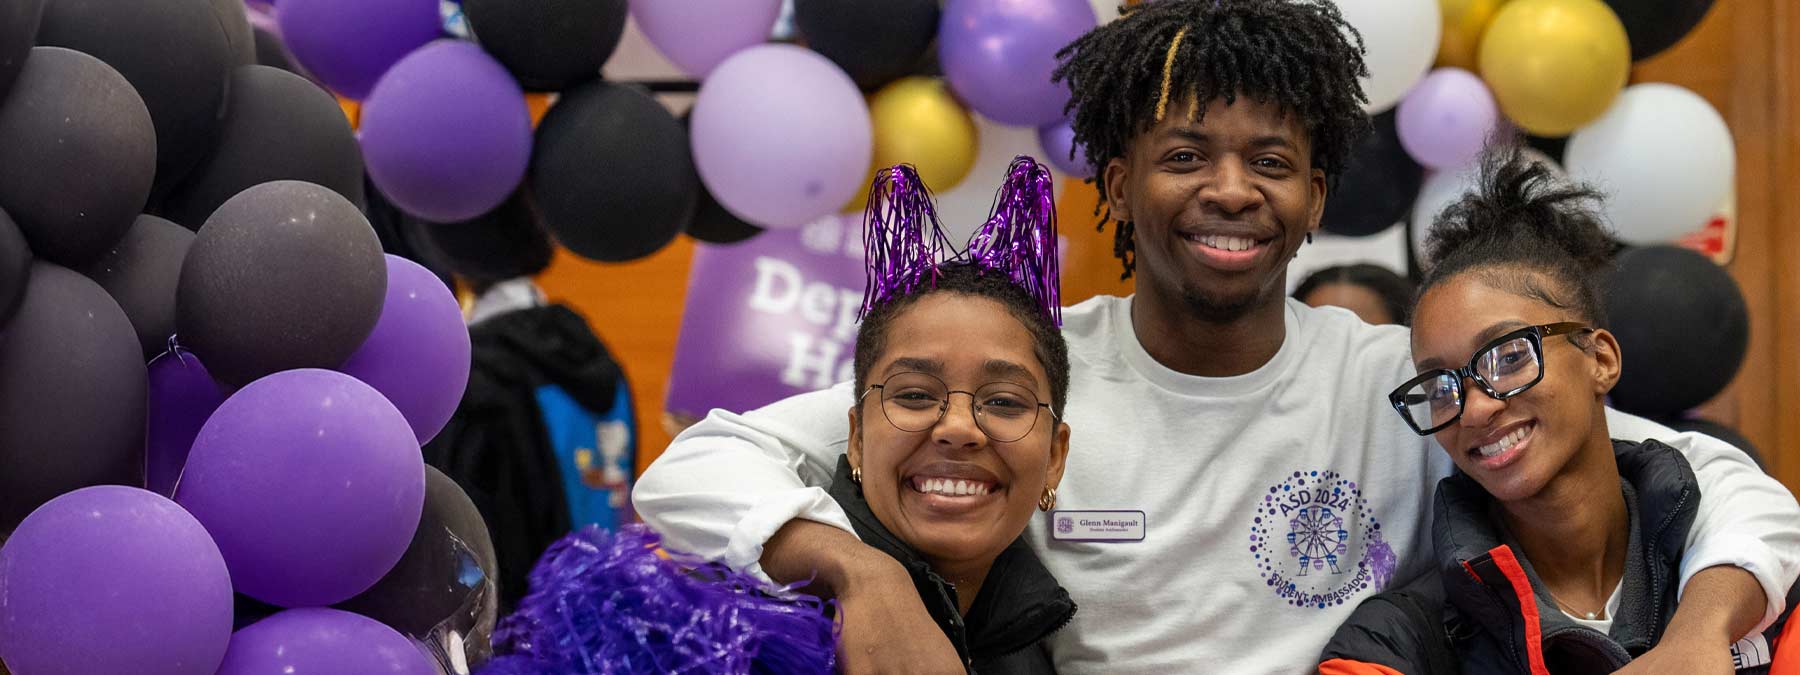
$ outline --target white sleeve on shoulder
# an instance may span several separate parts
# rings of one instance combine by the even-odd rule
[[[716,409],[703,420],[676,437],[663,454],[650,465],[634,486],[632,499],[635,510],[675,550],[701,556],[767,579],[759,563],[765,542],[789,521],[799,517],[854,532],[846,515],[826,491],[848,437],[848,412],[854,401],[849,382],[828,389],[795,396],[740,415]]]
[[[1612,437],[1629,441],[1654,439],[1680,450],[1689,462],[1698,480],[1701,497],[1697,517],[1689,532],[1686,551],[1682,561],[1678,597],[1694,574],[1709,567],[1727,565],[1742,568],[1755,576],[1767,596],[1765,616],[1752,634],[1765,630],[1784,611],[1786,594],[1800,571],[1800,505],[1786,488],[1756,466],[1743,451],[1715,438],[1694,432],[1678,433],[1655,422],[1607,408],[1607,420]]]

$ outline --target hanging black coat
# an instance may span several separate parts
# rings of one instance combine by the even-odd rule
[[[456,481],[469,495],[486,520],[498,557],[502,613],[509,613],[527,590],[526,576],[546,547],[570,531],[571,519],[561,477],[535,392],[544,385],[559,386],[586,409],[601,413],[612,408],[622,377],[620,368],[580,315],[565,306],[554,304],[508,312],[472,326],[472,366],[469,384],[457,411],[441,433],[424,447],[426,461]]]

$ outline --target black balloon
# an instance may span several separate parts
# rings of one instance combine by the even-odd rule
[[[1725,442],[1741,450],[1760,468],[1766,472],[1768,468],[1762,453],[1746,438],[1737,430],[1722,424],[1701,418],[1664,421],[1664,424],[1678,431],[1702,433]]]
[[[257,50],[253,32],[243,0],[210,0],[211,8],[226,34],[228,50],[231,55],[230,65],[235,66],[250,65],[256,63]]]
[[[1746,303],[1736,283],[1725,270],[1696,252],[1672,246],[1652,246],[1627,250],[1619,258],[1606,303],[1612,331],[1620,343],[1626,369],[1611,395],[1615,408],[1648,417],[1669,417],[1698,405],[1718,394],[1733,378],[1743,363],[1748,345],[1749,321]]]
[[[499,596],[496,584],[497,556],[481,513],[461,487],[434,467],[427,466],[426,497],[420,524],[405,554],[392,570],[367,591],[337,606],[379,621],[438,650],[464,649],[461,661],[475,668],[491,654],[490,635],[497,619]]]
[[[808,45],[840,66],[864,89],[873,89],[913,72],[930,47],[938,31],[940,11],[936,0],[794,0],[794,18]]]
[[[357,204],[363,203],[364,171],[360,146],[338,102],[323,89],[295,74],[267,66],[251,65],[238,68],[232,73],[228,104],[215,149],[163,206],[162,216],[197,230],[220,204],[247,188],[274,180],[300,180],[327,187]]]
[[[143,485],[147,371],[129,319],[100,286],[72,270],[42,262],[34,264],[24,299],[0,343],[0,531],[9,531],[33,509],[61,493],[98,484]]]
[[[472,220],[454,223],[434,223],[407,216],[402,217],[402,235],[429,267],[455,274],[476,284],[494,283],[518,277],[534,275],[549,266],[554,253],[554,244],[541,225],[534,209],[522,188],[493,210]]]
[[[1626,29],[1634,62],[1645,59],[1668,49],[1690,33],[1704,18],[1714,3],[1714,0],[1605,0],[1618,16]]]
[[[32,254],[22,234],[4,210],[0,210],[0,335],[23,299],[32,261]]]
[[[600,261],[619,262],[644,257],[661,249],[684,230],[693,217],[701,184],[691,158],[687,133],[666,108],[637,88],[597,80],[566,92],[541,122],[536,134],[529,174],[530,184],[542,221],[559,242],[581,256]]]
[[[380,315],[386,291],[386,265],[377,235],[355,205],[331,190],[299,181],[277,181],[250,188],[224,203],[199,231],[184,263],[178,288],[177,325],[180,341],[203,359],[214,378],[233,387],[241,386],[270,373],[297,368],[337,368],[367,339]]]
[[[280,37],[259,27],[253,29],[253,34],[255,54],[255,64],[277,68],[290,72],[298,72]]]
[[[1423,183],[1424,170],[1405,150],[1398,139],[1395,111],[1390,111],[1373,117],[1374,131],[1353,150],[1336,185],[1329,191],[1321,225],[1325,231],[1346,236],[1368,236],[1385,230],[1404,219],[1413,207]]]
[[[35,42],[35,37],[40,21],[45,0],[10,0],[0,4],[0,102],[4,100]]]
[[[702,183],[699,193],[699,199],[693,219],[687,230],[687,234],[699,241],[718,244],[729,244],[744,241],[761,234],[764,229],[740,219],[722,206]]]
[[[78,266],[98,256],[122,236],[145,206],[156,165],[156,136],[149,112],[130,83],[105,63],[81,52],[55,47],[35,47],[6,101],[0,103],[0,205],[13,217],[37,257],[68,266]]]
[[[110,251],[80,271],[101,285],[118,303],[131,322],[146,357],[167,351],[169,339],[175,334],[175,314],[176,292],[183,261],[194,238],[194,232],[156,216],[143,215]]]
[[[463,0],[463,11],[471,30],[484,49],[509,70],[525,89],[556,91],[600,76],[600,69],[616,48],[623,34],[628,12],[626,0]]]
[[[212,145],[224,99],[226,79],[233,63],[229,32],[208,0],[49,0],[38,37],[38,44],[71,48],[95,56],[123,74],[141,96],[154,122],[157,157],[153,195],[161,195],[179,181]]]

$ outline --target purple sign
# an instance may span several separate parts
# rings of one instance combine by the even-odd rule
[[[824,388],[851,379],[857,315],[864,293],[865,273],[860,213],[828,216],[798,229],[772,229],[737,245],[696,245],[666,403],[669,413],[700,417],[715,407],[739,413],[797,394]]]

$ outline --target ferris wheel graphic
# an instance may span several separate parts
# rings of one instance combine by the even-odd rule
[[[1304,507],[1289,521],[1290,530],[1286,537],[1290,547],[1290,554],[1298,559],[1299,565],[1297,576],[1304,577],[1314,570],[1324,571],[1328,566],[1331,574],[1341,574],[1338,557],[1347,554],[1349,532],[1345,529],[1343,519],[1327,507],[1313,505]]]

